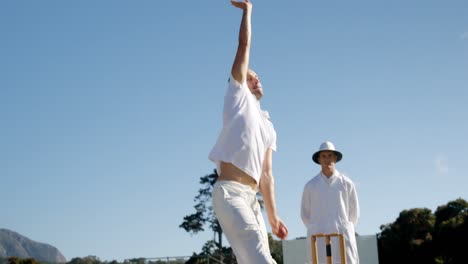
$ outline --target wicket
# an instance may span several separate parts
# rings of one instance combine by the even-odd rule
[[[312,263],[314,264],[318,264],[317,246],[316,242],[318,237],[325,237],[326,241],[326,248],[327,264],[332,264],[331,243],[331,237],[339,237],[340,245],[340,250],[341,262],[342,264],[346,264],[346,263],[345,240],[343,234],[335,233],[331,233],[333,234],[316,234],[311,236],[312,258]]]

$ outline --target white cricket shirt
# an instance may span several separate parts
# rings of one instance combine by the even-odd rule
[[[355,236],[355,226],[358,222],[360,213],[357,191],[353,182],[343,174],[335,170],[334,174],[328,178],[320,173],[309,181],[304,187],[301,206],[301,218],[307,230],[308,253],[311,257],[310,246],[310,235],[320,233],[324,234],[335,233],[340,233],[345,236],[346,246],[347,263],[352,264],[357,264],[359,261]],[[325,253],[325,242],[323,238],[317,243],[319,263],[325,263],[326,258]],[[339,248],[335,245],[332,249],[332,254],[334,261],[339,261]]]
[[[220,161],[231,163],[238,168],[256,180],[258,186],[261,175],[263,163],[266,151],[270,148],[276,152],[276,133],[270,120],[268,112],[261,110],[259,102],[249,89],[246,82],[240,84],[231,75],[226,93],[224,98],[223,121],[222,129],[216,143],[211,151],[208,158],[216,164],[218,174],[221,174],[220,165]]]

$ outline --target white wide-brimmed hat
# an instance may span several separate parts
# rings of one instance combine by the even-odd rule
[[[343,157],[342,153],[336,150],[335,147],[332,142],[328,141],[325,142],[320,145],[320,146],[319,150],[313,154],[312,159],[315,163],[320,164],[318,159],[319,157],[320,152],[325,151],[330,151],[334,152],[337,156],[337,158],[336,162],[339,162],[342,158]]]

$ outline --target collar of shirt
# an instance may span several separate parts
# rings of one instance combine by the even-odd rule
[[[320,173],[322,177],[325,181],[326,182],[329,184],[331,184],[337,177],[339,173],[336,169],[335,169],[333,174],[329,177],[327,177],[327,176],[323,174],[323,172]]]

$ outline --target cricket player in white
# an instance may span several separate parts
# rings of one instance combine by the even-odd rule
[[[215,163],[219,176],[213,187],[212,200],[213,209],[226,237],[229,242],[239,264],[277,264],[270,252],[267,230],[256,195],[258,190],[262,195],[272,233],[282,240],[288,236],[288,230],[283,221],[279,218],[276,206],[275,187],[272,166],[272,154],[276,149],[276,133],[268,113],[261,108],[260,100],[263,96],[263,87],[257,74],[249,68],[251,37],[251,24],[252,4],[250,0],[238,1],[230,1],[233,6],[242,10],[242,16],[238,42],[238,49],[231,69],[231,73],[224,99],[223,116],[223,126],[216,142],[209,155],[209,159]]]
[[[355,227],[358,221],[360,212],[357,192],[353,182],[347,177],[335,169],[335,164],[341,160],[343,155],[339,151],[335,150],[333,143],[327,141],[322,144],[317,152],[315,152],[312,158],[314,162],[321,165],[321,172],[309,181],[306,184],[303,191],[301,207],[301,217],[304,224],[307,229],[307,240],[308,262],[312,263],[311,235],[318,234],[323,234],[340,233],[344,235],[346,246],[345,248],[347,264],[358,264],[359,260],[356,243],[355,232]],[[317,252],[319,263],[326,263],[326,247],[324,238],[317,238]],[[338,239],[333,237],[331,245],[333,263],[340,263],[340,255]]]

